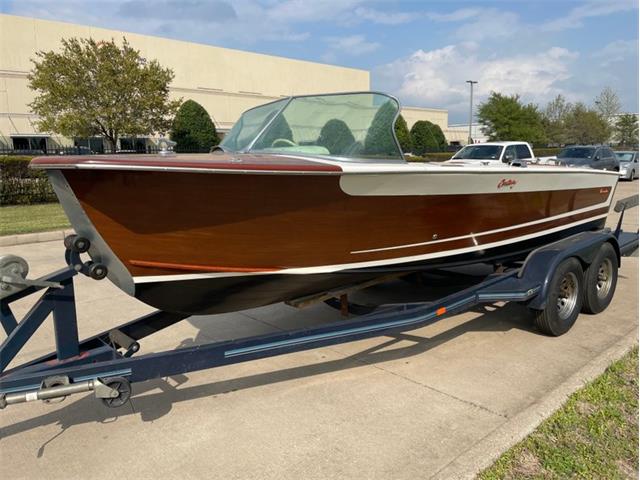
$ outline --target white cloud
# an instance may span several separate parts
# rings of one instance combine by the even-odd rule
[[[365,35],[352,35],[344,37],[330,37],[326,39],[329,46],[334,52],[338,52],[346,55],[355,56],[361,55],[375,51],[380,47],[380,43],[367,41]]]
[[[638,39],[634,40],[618,40],[610,43],[601,49],[592,53],[592,57],[601,60],[600,66],[607,66],[614,63],[623,61],[632,56],[636,58],[638,57]]]
[[[609,0],[605,1],[599,0],[590,0],[570,10],[566,16],[554,19],[542,24],[541,29],[548,31],[557,31],[574,28],[578,28],[583,26],[583,20],[588,18],[604,16],[624,11],[635,10],[638,5],[636,0]]]
[[[343,18],[352,12],[354,8],[360,4],[364,0],[316,0],[312,1],[302,0],[286,0],[277,2],[270,2],[269,6],[265,9],[265,13],[270,20],[283,23],[304,22],[316,22],[326,20]]]
[[[478,80],[475,90],[480,101],[492,91],[497,91],[504,94],[520,94],[525,101],[544,102],[559,93],[568,94],[557,84],[571,77],[569,67],[572,61],[577,58],[577,54],[563,48],[554,47],[533,55],[519,55],[489,59],[479,57],[473,44],[451,45],[430,51],[418,50],[408,57],[400,59],[376,69],[376,80],[380,83],[380,87],[396,94],[404,103],[427,106],[448,108],[454,116],[468,108],[468,86],[466,80]]]
[[[527,31],[520,23],[519,17],[516,13],[493,9],[484,9],[478,13],[468,22],[463,24],[455,30],[455,34],[458,38],[463,39],[478,41],[489,39],[511,37]]]
[[[455,22],[469,19],[475,17],[481,13],[483,9],[477,8],[462,8],[446,14],[431,12],[426,13],[425,15],[428,19],[441,22]]]
[[[407,23],[417,18],[419,14],[415,14],[403,12],[389,12],[376,10],[362,7],[357,7],[354,12],[357,17],[366,20],[370,21],[373,23],[387,25],[397,25]]]

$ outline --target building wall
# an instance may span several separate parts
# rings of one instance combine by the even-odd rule
[[[437,125],[442,129],[443,133],[445,132],[448,126],[448,111],[443,109],[437,109],[413,107],[402,107],[402,114],[407,123],[409,130],[418,121],[423,120],[427,120]]]
[[[0,147],[12,147],[11,137],[39,133],[33,122],[38,118],[31,113],[28,106],[35,94],[28,88],[27,75],[32,66],[31,60],[37,51],[59,50],[61,39],[75,37],[118,41],[123,37],[146,58],[157,59],[161,65],[171,68],[176,73],[170,89],[171,98],[193,99],[207,109],[219,131],[227,131],[246,109],[289,95],[349,91],[365,91],[370,89],[370,75],[368,71],[266,55],[88,26],[0,14]],[[418,120],[426,119],[438,124],[444,130],[447,125],[447,111],[407,107],[402,110],[409,127]],[[70,145],[71,139],[56,138],[52,144]]]
[[[469,132],[469,128],[468,124],[456,124],[454,125],[449,125],[445,134],[446,137],[449,142],[461,145],[466,145],[468,142]],[[488,141],[488,137],[482,131],[484,125],[477,123],[472,124],[471,136],[474,143],[483,143]]]

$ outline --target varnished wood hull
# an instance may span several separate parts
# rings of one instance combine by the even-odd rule
[[[560,180],[551,174],[530,172],[525,169],[469,175],[462,171],[444,174],[429,172],[366,174],[342,171],[333,165],[299,163],[301,169],[288,163],[285,170],[260,171],[249,168],[243,172],[209,171],[120,168],[61,168],[62,174],[87,219],[109,248],[102,254],[116,256],[136,286],[131,293],[144,302],[164,310],[198,314],[243,309],[281,301],[372,278],[382,272],[419,269],[451,262],[477,262],[494,257],[521,256],[545,242],[582,230],[601,227],[609,207],[617,176],[567,176],[564,186],[550,187],[527,175],[537,175],[561,186]]]
[[[581,231],[598,229],[604,227],[604,220],[598,220],[568,230],[500,248],[468,254],[439,258],[417,262],[328,273],[298,275],[282,274],[247,275],[228,277],[201,278],[168,282],[164,281],[140,283],[136,285],[136,297],[146,303],[162,310],[196,314],[212,314],[242,310],[285,301],[358,283],[393,273],[424,271],[439,268],[477,263],[515,261],[524,259],[529,252],[542,245]]]

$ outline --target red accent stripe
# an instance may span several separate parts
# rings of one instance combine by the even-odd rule
[[[279,268],[259,268],[237,267],[215,266],[210,266],[186,264],[180,264],[150,261],[136,260],[129,260],[128,262],[132,265],[141,267],[170,269],[184,271],[211,272],[239,272],[243,273],[260,272],[272,272],[282,270]]]

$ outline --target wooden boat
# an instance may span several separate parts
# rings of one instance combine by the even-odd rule
[[[110,280],[127,293],[164,311],[199,314],[233,311],[294,299],[391,273],[417,271],[445,265],[521,259],[538,246],[580,231],[603,228],[618,179],[616,172],[549,166],[484,166],[405,162],[392,128],[400,108],[395,99],[382,93],[357,93],[291,97],[247,111],[225,138],[219,151],[201,155],[114,155],[35,158],[31,166],[45,169],[76,232],[91,241],[90,257],[107,266]]]

